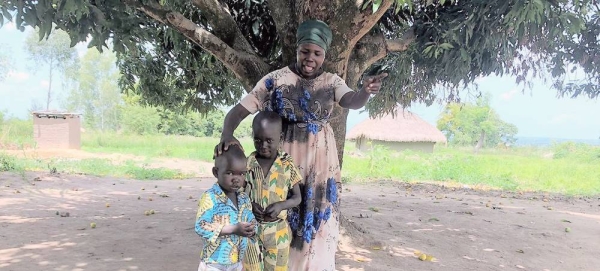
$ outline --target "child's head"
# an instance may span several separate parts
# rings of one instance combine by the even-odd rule
[[[236,145],[232,145],[224,152],[215,158],[215,165],[213,168],[213,175],[218,179],[218,183],[224,192],[235,192],[244,185],[245,177],[247,170],[247,159],[242,149]]]
[[[254,144],[258,156],[265,158],[276,158],[281,139],[282,127],[282,119],[277,113],[270,111],[260,111],[254,118],[252,127]]]

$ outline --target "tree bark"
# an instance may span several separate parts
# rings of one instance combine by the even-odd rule
[[[190,40],[198,45],[211,54],[218,58],[229,70],[233,72],[240,81],[246,90],[250,91],[257,82],[267,73],[274,69],[266,61],[258,56],[253,52],[247,52],[234,49],[214,34],[205,29],[188,19],[180,13],[166,9],[157,3],[150,2],[147,4],[143,4],[137,1],[129,0],[125,2],[143,12],[150,17],[175,29]],[[227,23],[226,20],[222,22],[217,23]]]

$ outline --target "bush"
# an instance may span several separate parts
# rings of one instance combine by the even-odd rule
[[[158,128],[160,121],[160,117],[156,109],[152,107],[146,107],[138,105],[128,105],[123,108],[123,128],[126,133],[136,134],[141,135],[147,135],[154,134],[158,133]]]

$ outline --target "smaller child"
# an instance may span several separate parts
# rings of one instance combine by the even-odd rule
[[[257,243],[248,247],[247,256],[243,261],[245,271],[256,271],[260,270],[271,271],[283,271],[288,270],[289,251],[292,235],[287,219],[287,209],[298,206],[301,201],[301,195],[299,184],[302,178],[298,169],[293,163],[291,156],[279,149],[282,135],[282,120],[276,112],[262,111],[255,116],[253,122],[253,134],[255,150],[248,158],[248,171],[245,190],[252,202],[252,210],[259,223],[257,234]]]
[[[204,239],[198,271],[222,270],[231,271],[242,271],[242,261],[249,243],[255,243],[249,237],[254,236],[256,231],[256,221],[252,211],[252,205],[246,194],[238,192],[244,184],[247,171],[247,160],[243,151],[239,146],[231,146],[227,151],[215,158],[215,165],[213,169],[213,174],[217,179],[217,183],[202,194],[196,218],[195,231]]]

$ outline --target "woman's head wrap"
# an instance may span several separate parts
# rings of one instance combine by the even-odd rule
[[[296,36],[297,40],[297,46],[307,43],[311,43],[319,46],[327,51],[331,43],[332,37],[332,32],[328,25],[324,22],[319,20],[308,20],[301,23],[298,28]]]

